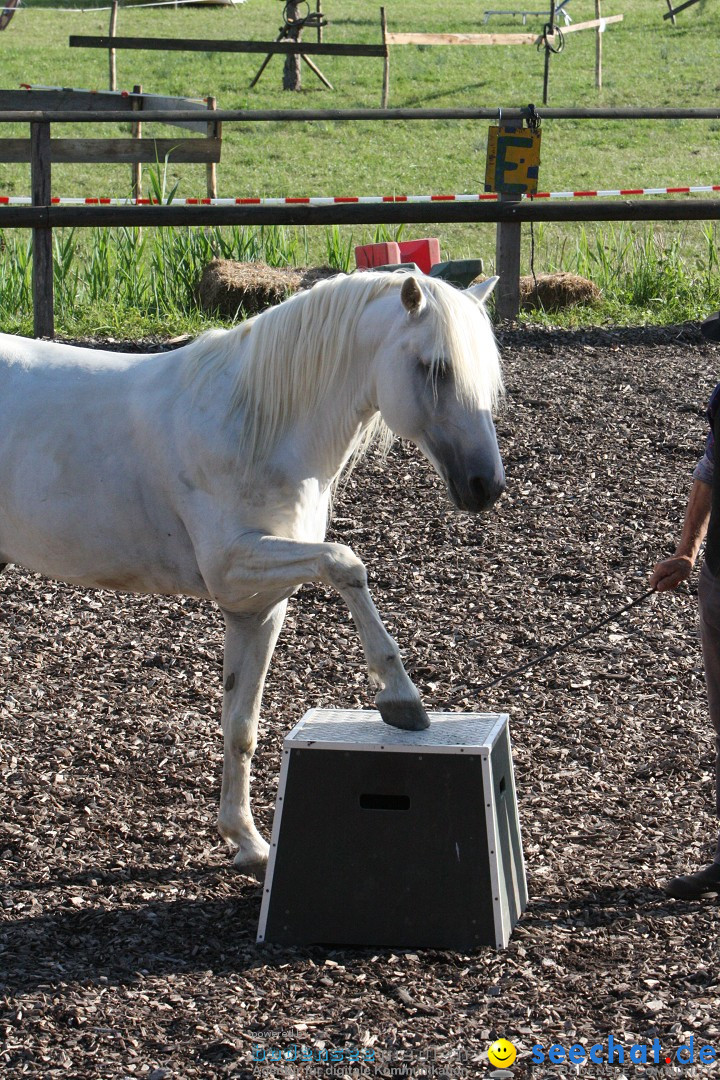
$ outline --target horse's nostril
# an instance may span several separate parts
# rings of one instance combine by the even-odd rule
[[[470,478],[470,490],[477,507],[482,509],[491,506],[498,499],[505,489],[505,482],[478,476]]]
[[[473,497],[477,505],[486,505],[488,501],[488,486],[483,477],[471,477],[469,486]]]

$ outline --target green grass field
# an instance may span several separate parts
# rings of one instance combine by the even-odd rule
[[[467,122],[375,123],[225,124],[222,161],[218,167],[219,195],[318,195],[467,192],[482,190],[488,124]],[[603,15],[625,13],[625,22],[608,28],[604,40],[604,87],[599,93],[594,86],[595,35],[591,30],[568,36],[564,52],[551,61],[550,105],[593,105],[699,106],[716,104],[720,66],[720,4],[707,0],[679,15],[677,28],[662,20],[664,0],[603,0]],[[595,318],[623,321],[666,321],[699,313],[720,302],[714,227],[660,225],[641,229],[550,225],[535,231],[535,270],[580,269],[599,279],[609,302]],[[540,187],[544,190],[691,185],[719,182],[720,122],[653,122],[547,121],[544,130]],[[282,58],[274,57],[256,89],[247,89],[261,58],[253,55],[144,52],[118,52],[118,85],[125,90],[140,82],[147,92],[216,97],[221,108],[379,107],[382,78],[381,59],[317,58],[336,90],[326,91],[306,67],[302,92],[293,94],[281,91]],[[405,47],[391,50],[391,106],[514,106],[541,101],[543,58],[534,47]],[[109,59],[104,51],[68,48],[69,34],[106,34],[108,11],[56,10],[56,0],[30,0],[0,36],[3,87],[15,88],[24,83],[106,89]],[[282,7],[276,0],[251,0],[233,8],[121,9],[117,30],[121,35],[269,39],[277,35]],[[494,17],[486,27],[481,26],[484,8],[517,8],[515,0],[472,2],[387,0],[390,30],[465,31],[522,31],[520,18]],[[127,166],[55,166],[52,189],[56,195],[125,195],[130,192]],[[342,0],[325,0],[328,42],[380,42],[379,6]],[[439,236],[446,257],[482,256],[490,267],[494,258],[494,227],[465,225],[416,228]],[[328,246],[341,249],[373,238],[373,229],[342,230],[331,236],[318,228],[296,237],[287,257],[327,261]],[[205,194],[203,166],[169,166],[164,182],[182,197]],[[28,194],[30,172],[26,166],[0,165],[0,194]],[[594,0],[572,0],[569,10],[575,22],[594,17]],[[525,262],[529,260],[529,229],[525,229]],[[72,242],[82,248],[89,240],[76,235]],[[528,29],[540,29],[541,20],[529,20]]]

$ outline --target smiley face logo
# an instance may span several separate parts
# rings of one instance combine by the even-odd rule
[[[508,1040],[502,1038],[495,1041],[488,1049],[488,1057],[491,1064],[499,1068],[509,1068],[514,1062],[517,1055],[517,1051],[514,1045]]]

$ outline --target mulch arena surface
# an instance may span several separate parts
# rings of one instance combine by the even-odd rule
[[[348,1054],[374,1058],[362,1076],[488,1076],[487,1045],[504,1036],[519,1049],[515,1065],[496,1076],[575,1076],[570,1064],[531,1066],[531,1046],[622,1043],[626,1064],[579,1066],[586,1076],[715,1076],[717,1065],[666,1065],[682,1044],[720,1048],[718,904],[669,901],[658,886],[668,876],[705,864],[713,848],[713,749],[696,634],[695,579],[677,594],[652,598],[569,651],[483,694],[475,688],[598,621],[644,591],[652,564],[672,550],[706,431],[703,409],[720,367],[720,352],[691,325],[659,331],[501,332],[508,394],[497,424],[509,489],[492,513],[478,518],[453,511],[435,474],[412,446],[397,444],[386,463],[366,459],[337,501],[331,537],[350,544],[367,563],[373,595],[430,709],[509,712],[530,896],[529,906],[504,952],[485,947],[473,953],[256,946],[261,885],[237,874],[215,828],[221,767],[221,619],[212,605],[181,598],[147,598],[71,588],[10,567],[0,579],[2,692],[0,696],[0,1073],[3,1077],[146,1078],[352,1076]],[[360,646],[342,601],[325,587],[305,586],[293,601],[268,680],[252,789],[257,823],[269,835],[284,735],[310,706],[372,708]],[[344,1052],[346,1064],[253,1066],[253,1054],[294,1046]],[[660,1065],[628,1064],[631,1044],[652,1045],[661,1048]]]

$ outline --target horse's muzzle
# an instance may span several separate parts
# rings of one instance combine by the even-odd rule
[[[504,491],[506,486],[504,466],[499,451],[494,426],[489,412],[483,412],[473,419],[468,431],[461,426],[449,424],[443,429],[440,422],[426,432],[421,448],[446,484],[451,499],[456,508],[467,512],[476,513],[490,509]]]
[[[466,483],[461,483],[453,477],[448,477],[447,482],[448,490],[452,501],[456,508],[467,512],[476,513],[489,510],[504,492],[506,487],[504,474],[500,477],[477,476],[468,476]]]

